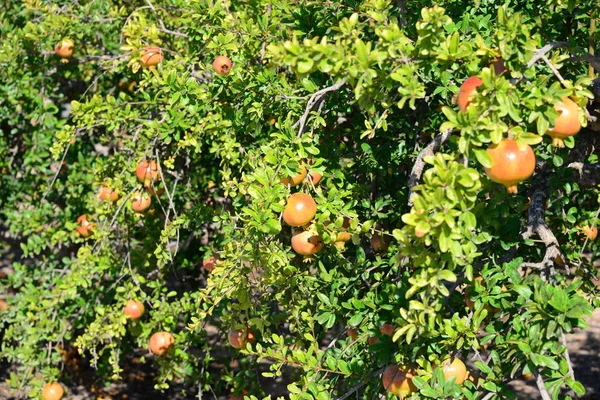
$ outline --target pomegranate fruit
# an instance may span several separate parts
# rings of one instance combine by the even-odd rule
[[[470,99],[477,87],[483,84],[483,81],[476,76],[471,76],[463,83],[460,89],[458,96],[458,103],[460,111],[465,112],[470,102]]]
[[[214,256],[212,256],[205,260],[203,260],[203,267],[206,271],[210,273],[211,272],[215,269],[216,264],[216,260]]]
[[[136,192],[132,195],[131,206],[132,210],[137,213],[142,213],[148,210],[151,204],[151,198],[147,194],[140,192]]]
[[[527,179],[533,174],[535,167],[535,155],[531,147],[528,145],[519,146],[516,141],[509,139],[504,139],[497,144],[493,144],[487,149],[487,153],[490,155],[492,162],[491,168],[486,168],[485,172],[492,181],[505,185],[509,193],[517,193],[517,185],[522,181]]]
[[[149,347],[151,352],[156,355],[160,356],[164,355],[167,351],[173,347],[174,343],[174,338],[172,334],[168,332],[155,332],[151,337],[149,341]]]
[[[138,319],[144,314],[145,310],[144,304],[137,300],[128,300],[124,308],[124,312],[127,316],[133,320],[137,320]]]
[[[64,389],[63,389],[62,385],[57,382],[51,382],[45,384],[42,390],[42,400],[59,400],[63,397],[64,393]]]
[[[226,75],[230,72],[232,67],[232,63],[230,59],[228,57],[224,56],[217,56],[214,61],[213,63],[213,67],[216,73],[220,75]]]
[[[161,179],[159,170],[156,161],[142,160],[136,168],[136,176],[138,180],[143,183],[145,187],[149,187],[152,183],[160,180]]]
[[[98,198],[102,201],[116,202],[119,198],[119,195],[118,191],[114,190],[114,192],[110,187],[106,186],[102,186],[99,192]]]
[[[598,229],[596,226],[592,227],[588,226],[583,226],[585,227],[580,228],[582,234],[586,236],[590,241],[594,241],[597,237],[598,233]]]
[[[382,378],[383,387],[387,392],[392,393],[402,399],[417,391],[417,387],[412,382],[412,378],[415,374],[413,370],[409,370],[405,368],[402,368],[397,365],[392,364],[387,367],[383,373]]]
[[[288,197],[286,205],[283,214],[283,219],[289,226],[302,226],[308,224],[315,216],[317,209],[317,205],[311,196],[305,193],[295,193]]]
[[[57,43],[56,43],[54,48],[55,54],[62,58],[61,62],[68,62],[68,58],[72,57],[74,50],[74,42],[70,39],[64,39]]]
[[[448,380],[453,377],[455,378],[455,383],[460,385],[464,382],[467,377],[467,370],[465,364],[458,358],[454,356],[453,360],[447,359],[444,361],[442,366],[445,379]]]
[[[77,218],[77,222],[80,225],[76,228],[79,234],[83,237],[88,237],[92,235],[95,227],[95,224],[88,221],[87,219],[87,215],[83,214]]]
[[[140,62],[143,67],[148,67],[152,69],[157,65],[161,63],[163,59],[163,53],[160,47],[154,46],[147,46],[144,50],[140,59]]]
[[[568,97],[563,97],[560,102],[554,105],[554,109],[560,114],[554,121],[552,128],[548,129],[547,134],[553,138],[552,144],[556,147],[563,148],[564,146],[564,139],[568,137],[576,135],[580,131],[581,127],[579,116],[580,111],[578,105]]]
[[[301,169],[299,173],[298,172],[295,176],[291,176],[286,178],[281,178],[280,181],[282,184],[292,186],[296,186],[303,182],[307,175],[307,171],[305,166],[301,164]]]
[[[323,242],[320,237],[317,233],[309,230],[310,231],[303,231],[294,235],[291,240],[291,246],[295,252],[301,255],[307,256],[311,256],[317,253],[322,250],[323,246]]]
[[[256,340],[254,333],[252,329],[248,327],[248,328],[240,330],[230,329],[228,336],[228,340],[232,347],[239,349],[245,348],[247,343],[252,343]]]

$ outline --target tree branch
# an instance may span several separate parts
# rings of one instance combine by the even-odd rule
[[[549,195],[548,193],[550,176],[546,163],[538,163],[539,167],[531,195],[531,203],[528,212],[528,222],[522,235],[523,239],[528,239],[535,235],[539,237],[546,247],[546,252],[543,259],[540,263],[526,263],[522,264],[522,268],[536,268],[542,270],[541,275],[542,279],[547,279],[546,274],[549,270],[550,275],[554,275],[554,261],[557,257],[562,256],[557,238],[545,222],[545,205]]]
[[[533,372],[535,376],[538,389],[543,400],[552,400],[552,399],[546,388],[542,377],[538,370],[537,369],[533,371]]]
[[[415,194],[413,187],[417,185],[422,175],[425,166],[424,157],[434,155],[439,149],[450,137],[453,131],[454,130],[448,129],[437,136],[424,148],[423,148],[417,157],[414,164],[409,177],[408,184],[410,191],[408,206],[412,208],[413,202],[413,198]]]
[[[548,44],[541,48],[536,51],[529,62],[527,63],[526,68],[530,68],[547,54],[547,53],[556,48],[563,47],[569,47],[571,43],[567,42],[554,42]]]
[[[292,128],[300,127],[297,136],[300,137],[304,131],[305,125],[311,110],[327,93],[340,89],[346,82],[344,79],[339,81],[333,85],[320,90],[316,92],[310,97],[308,101],[304,112],[302,116],[299,121],[295,123]]]

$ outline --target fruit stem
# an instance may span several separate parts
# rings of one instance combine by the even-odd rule
[[[507,189],[508,193],[513,194],[517,194],[518,192],[518,190],[517,185],[510,185],[505,187],[507,187]]]

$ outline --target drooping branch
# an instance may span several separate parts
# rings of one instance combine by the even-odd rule
[[[408,182],[410,192],[408,204],[412,208],[415,193],[412,188],[417,185],[417,184],[421,178],[425,165],[424,158],[435,154],[439,149],[450,137],[453,131],[452,128],[443,132],[437,136],[419,153],[411,171]]]
[[[310,113],[313,108],[326,94],[330,92],[339,90],[346,82],[345,80],[341,80],[333,85],[320,90],[316,92],[310,97],[308,101],[304,112],[302,116],[291,128],[299,128],[297,137],[300,137],[304,130],[306,122]]]

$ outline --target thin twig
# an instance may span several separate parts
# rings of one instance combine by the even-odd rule
[[[305,110],[302,116],[292,127],[293,128],[299,127],[297,136],[300,137],[303,132],[305,127],[306,121],[313,107],[318,103],[320,99],[328,93],[340,89],[346,82],[345,80],[341,80],[333,85],[315,92],[309,99],[306,106]]]
[[[443,132],[437,136],[419,153],[411,171],[408,182],[410,192],[408,204],[412,208],[415,193],[412,188],[417,185],[422,175],[425,166],[424,157],[434,155],[437,150],[449,139],[453,131],[452,128]]]
[[[536,384],[543,400],[552,400],[552,399],[546,388],[542,377],[538,370],[537,369],[533,371],[536,379]]]

